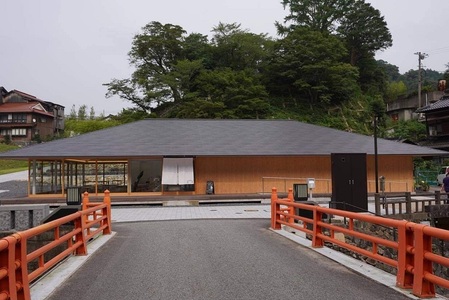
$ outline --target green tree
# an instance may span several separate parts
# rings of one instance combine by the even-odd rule
[[[219,23],[212,31],[214,34],[212,40],[214,60],[215,63],[214,68],[229,68],[236,71],[247,70],[252,70],[256,72],[260,71],[273,44],[273,41],[264,34],[256,34],[240,29],[241,25],[236,23],[229,24]]]
[[[76,119],[77,117],[76,107],[75,104],[73,104],[70,111],[69,118],[70,119]]]
[[[122,124],[127,123],[133,122],[144,119],[150,117],[150,114],[136,108],[126,108],[128,109],[124,109],[115,116],[112,117],[112,119],[117,121]]]
[[[370,97],[369,100],[369,104],[368,102],[369,108],[369,112],[372,117],[373,123],[375,118],[377,119],[376,121],[378,129],[378,136],[381,137],[385,135],[385,131],[387,119],[385,102],[384,101],[381,96],[377,95],[378,96]]]
[[[383,70],[387,77],[388,81],[399,81],[401,75],[397,66],[390,64],[387,62],[383,60],[378,60],[377,63],[380,68],[383,69]]]
[[[258,78],[254,73],[247,71],[234,71],[228,68],[206,71],[202,72],[198,77],[197,82],[198,86],[197,97],[196,101],[184,103],[172,111],[172,116],[177,117],[200,118],[239,118],[248,119],[263,118],[267,117],[269,110],[268,94]]]
[[[81,105],[78,110],[78,112],[77,119],[80,120],[86,120],[87,118],[87,106],[85,105]]]
[[[294,99],[295,103],[299,100],[303,102],[314,103],[338,103],[353,96],[358,90],[357,80],[358,76],[357,69],[342,61],[347,54],[345,47],[337,37],[302,27],[298,27],[284,38],[278,41],[271,59],[266,81],[271,94],[281,95],[286,98]]]
[[[91,120],[87,119],[81,120],[76,120],[70,119],[65,121],[65,135],[68,136],[82,134],[107,128],[119,125],[121,123],[116,120]]]
[[[182,46],[186,32],[179,25],[166,24],[164,25],[158,22],[151,22],[142,28],[142,33],[138,34],[134,37],[129,55],[131,65],[136,69],[132,75],[131,79],[113,79],[110,83],[104,84],[108,87],[107,98],[117,94],[121,98],[131,102],[140,109],[144,111],[150,111],[152,107],[156,107],[166,102],[172,102],[177,103],[182,101],[182,93],[172,76],[168,76],[175,68],[178,60],[183,60],[186,54]]]
[[[422,92],[431,91],[435,91],[438,84],[438,80],[444,77],[444,74],[430,69],[424,69],[421,74],[422,76]],[[407,87],[408,95],[417,95],[418,86],[419,78],[419,70],[409,70],[399,78],[404,82]]]
[[[90,120],[94,120],[95,118],[95,111],[93,106],[92,105],[90,109],[89,118]]]
[[[374,8],[368,3],[362,0],[359,0],[346,7],[344,15],[339,19],[340,23],[337,30],[338,34],[344,39],[350,54],[350,61],[351,65],[355,66],[361,57],[366,54],[374,55],[376,51],[388,48],[392,46],[392,37],[383,16],[381,16],[380,11]]]
[[[400,97],[405,97],[407,93],[407,88],[403,81],[396,81],[394,82],[392,82],[388,83],[387,92],[387,101],[390,102],[396,100]]]
[[[406,139],[416,143],[426,138],[426,125],[418,120],[409,120],[407,121],[400,121],[393,123],[389,132],[388,137],[391,138],[395,138],[399,140]]]
[[[298,26],[310,28],[310,29],[324,33],[330,33],[334,32],[339,22],[344,16],[348,9],[354,2],[354,0],[281,0],[285,10],[288,6],[289,14],[284,19],[284,23],[290,23],[289,27],[276,22],[276,25],[280,34],[284,34],[295,29]]]
[[[449,88],[449,63],[448,63],[444,66],[446,66],[446,70],[443,74],[442,79],[446,80],[446,87]]]

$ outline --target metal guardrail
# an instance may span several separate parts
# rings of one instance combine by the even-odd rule
[[[289,189],[287,199],[278,199],[277,189],[273,187],[271,197],[271,229],[280,231],[282,224],[310,235],[313,247],[324,247],[324,243],[328,242],[396,268],[396,285],[401,288],[410,289],[414,295],[423,298],[435,297],[435,284],[445,288],[449,288],[449,280],[438,276],[433,273],[433,264],[449,268],[449,258],[445,257],[434,252],[432,246],[432,239],[436,238],[442,241],[449,241],[449,231],[403,220],[397,220],[364,214],[339,210],[325,207],[314,206],[293,202],[293,189]],[[359,221],[391,228],[397,232],[397,240],[389,240],[357,230],[355,224]],[[370,249],[365,249],[336,238],[336,232],[368,242],[371,246]],[[346,218],[349,224],[344,227],[324,221],[323,215]],[[382,255],[381,247],[391,248],[398,255],[393,258]],[[311,217],[300,216],[295,213],[295,208],[304,211],[310,211]]]
[[[0,300],[4,300],[11,299],[30,300],[30,283],[38,278],[62,260],[71,255],[87,255],[87,244],[90,239],[101,234],[111,234],[111,201],[109,191],[105,191],[104,201],[99,203],[89,202],[88,194],[84,192],[82,210],[72,214],[30,229],[13,234],[0,240]],[[27,248],[28,241],[47,232],[53,232],[53,240],[43,245],[32,251]],[[65,233],[62,233],[61,227],[73,223],[73,229]],[[49,255],[49,251],[56,250],[59,246],[64,246],[62,251],[55,255]],[[37,268],[29,273],[28,265],[33,262],[37,262]]]

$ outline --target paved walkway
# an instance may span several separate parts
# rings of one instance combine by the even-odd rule
[[[0,183],[1,183],[9,181],[19,181],[28,180],[28,171],[23,171],[19,172],[11,173],[8,174],[0,175]]]
[[[233,219],[270,218],[270,205],[217,205],[215,206],[192,206],[170,207],[126,207],[120,208],[116,207],[112,207],[112,222],[129,222],[150,221],[173,220],[202,219]]]

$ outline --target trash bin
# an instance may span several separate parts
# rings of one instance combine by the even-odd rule
[[[206,194],[214,194],[214,181],[207,181],[206,186]]]
[[[82,200],[81,193],[81,188],[79,187],[67,187],[66,190],[66,204],[69,205],[81,205],[81,198]]]

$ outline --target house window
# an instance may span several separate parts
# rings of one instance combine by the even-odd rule
[[[4,115],[0,115],[0,123],[8,123],[12,122],[12,114],[2,114]]]
[[[147,160],[134,160],[130,161],[131,188],[131,192],[161,192],[161,185],[162,163],[162,159],[149,159]]]
[[[15,123],[26,123],[26,114],[13,114],[12,117],[12,122]]]
[[[27,129],[25,128],[13,128],[15,129],[11,129],[11,135],[14,136],[26,136],[27,134]]]
[[[399,116],[396,112],[395,114],[392,114],[391,117],[393,121],[398,121],[399,120]]]

